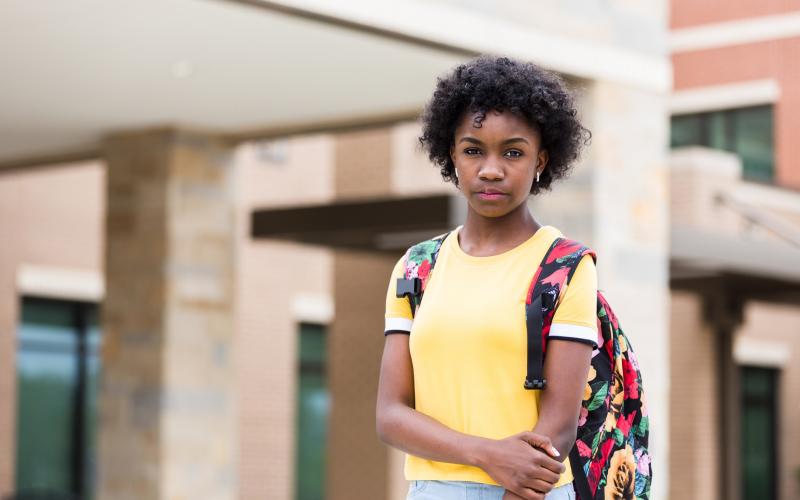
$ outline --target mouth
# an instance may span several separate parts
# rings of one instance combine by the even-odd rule
[[[503,198],[507,196],[507,194],[500,192],[479,192],[477,194],[480,199],[487,200],[498,200]]]

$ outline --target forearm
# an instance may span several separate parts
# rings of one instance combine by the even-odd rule
[[[540,419],[531,431],[549,437],[554,446],[558,451],[560,455],[558,458],[562,461],[566,458],[574,445],[576,440],[577,421],[573,426],[570,419],[565,419],[560,422],[553,420],[542,420]]]
[[[575,444],[576,435],[582,400],[590,365],[592,348],[588,345],[576,342],[553,339],[549,342],[548,355],[545,361],[544,373],[549,385],[543,391],[539,400],[539,417],[532,431],[549,437],[563,460]]]
[[[483,449],[488,439],[463,433],[454,430],[434,419],[405,405],[395,404],[378,416],[378,435],[384,443],[408,453],[426,459],[442,462],[461,464],[480,467],[482,463]]]

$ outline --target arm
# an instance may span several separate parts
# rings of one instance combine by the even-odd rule
[[[544,374],[547,381],[547,388],[541,393],[539,418],[533,430],[536,433],[549,436],[562,458],[566,457],[575,443],[577,426],[580,413],[581,403],[589,372],[592,350],[592,345],[572,341],[553,339],[548,342],[544,368]]]
[[[544,374],[548,387],[541,393],[539,418],[533,430],[536,435],[548,436],[559,453],[559,459],[564,460],[575,443],[577,425],[584,388],[588,377],[592,348],[589,344],[570,341],[552,339],[548,343],[547,357],[545,359]],[[515,500],[522,498],[513,491],[505,491],[503,500]]]
[[[597,271],[591,255],[583,256],[566,288],[563,299],[557,307],[550,330],[544,367],[544,371],[548,385],[541,395],[539,420],[533,429],[550,437],[562,456],[566,456],[574,444],[582,400],[588,377],[592,350],[596,346],[597,334]]]
[[[377,433],[381,441],[389,445],[420,457],[443,462],[463,464],[477,466],[481,438],[476,437],[454,431],[426,415],[414,410],[413,371],[409,350],[409,335],[397,333],[387,335],[381,364],[376,412]]]
[[[550,437],[563,461],[574,445],[582,398],[588,376],[596,330],[596,318],[597,280],[596,270],[591,256],[585,255],[580,262],[560,304],[555,313],[551,327],[544,367],[544,374],[548,387],[542,392],[539,402],[539,417],[533,429],[535,433]],[[520,497],[507,491],[503,500],[515,500]]]
[[[376,425],[378,435],[383,442],[408,453],[431,460],[476,466],[485,470],[495,481],[526,499],[541,499],[543,494],[551,490],[565,466],[537,448],[553,449],[548,438],[525,432],[500,440],[487,439],[458,432],[414,409],[413,371],[408,344],[409,336],[404,334],[389,334],[386,339],[381,365],[376,412]]]

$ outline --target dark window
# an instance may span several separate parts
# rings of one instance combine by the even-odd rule
[[[326,458],[327,429],[329,409],[329,395],[326,378],[327,338],[325,327],[321,325],[304,323],[300,325],[299,340],[299,361],[296,436],[296,500],[320,500],[324,499]]]
[[[98,310],[95,304],[28,298],[23,298],[21,305],[21,320],[18,330],[17,365],[17,429],[16,486],[18,498],[40,494],[50,495],[54,498],[75,498],[90,500],[94,497],[95,475],[95,440],[97,395],[100,364],[99,359],[100,331],[98,325]]]
[[[771,105],[750,107],[694,114],[672,116],[671,122],[671,147],[697,145],[729,151],[740,155],[743,167],[743,175],[745,179],[770,183],[774,178],[773,109]]]
[[[777,370],[744,366],[741,371],[741,460],[742,500],[773,500],[777,498],[776,452],[777,420]]]

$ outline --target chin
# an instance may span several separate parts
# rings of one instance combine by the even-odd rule
[[[509,214],[512,211],[505,207],[501,207],[471,206],[472,210],[477,214],[483,217],[488,218],[499,218]]]

